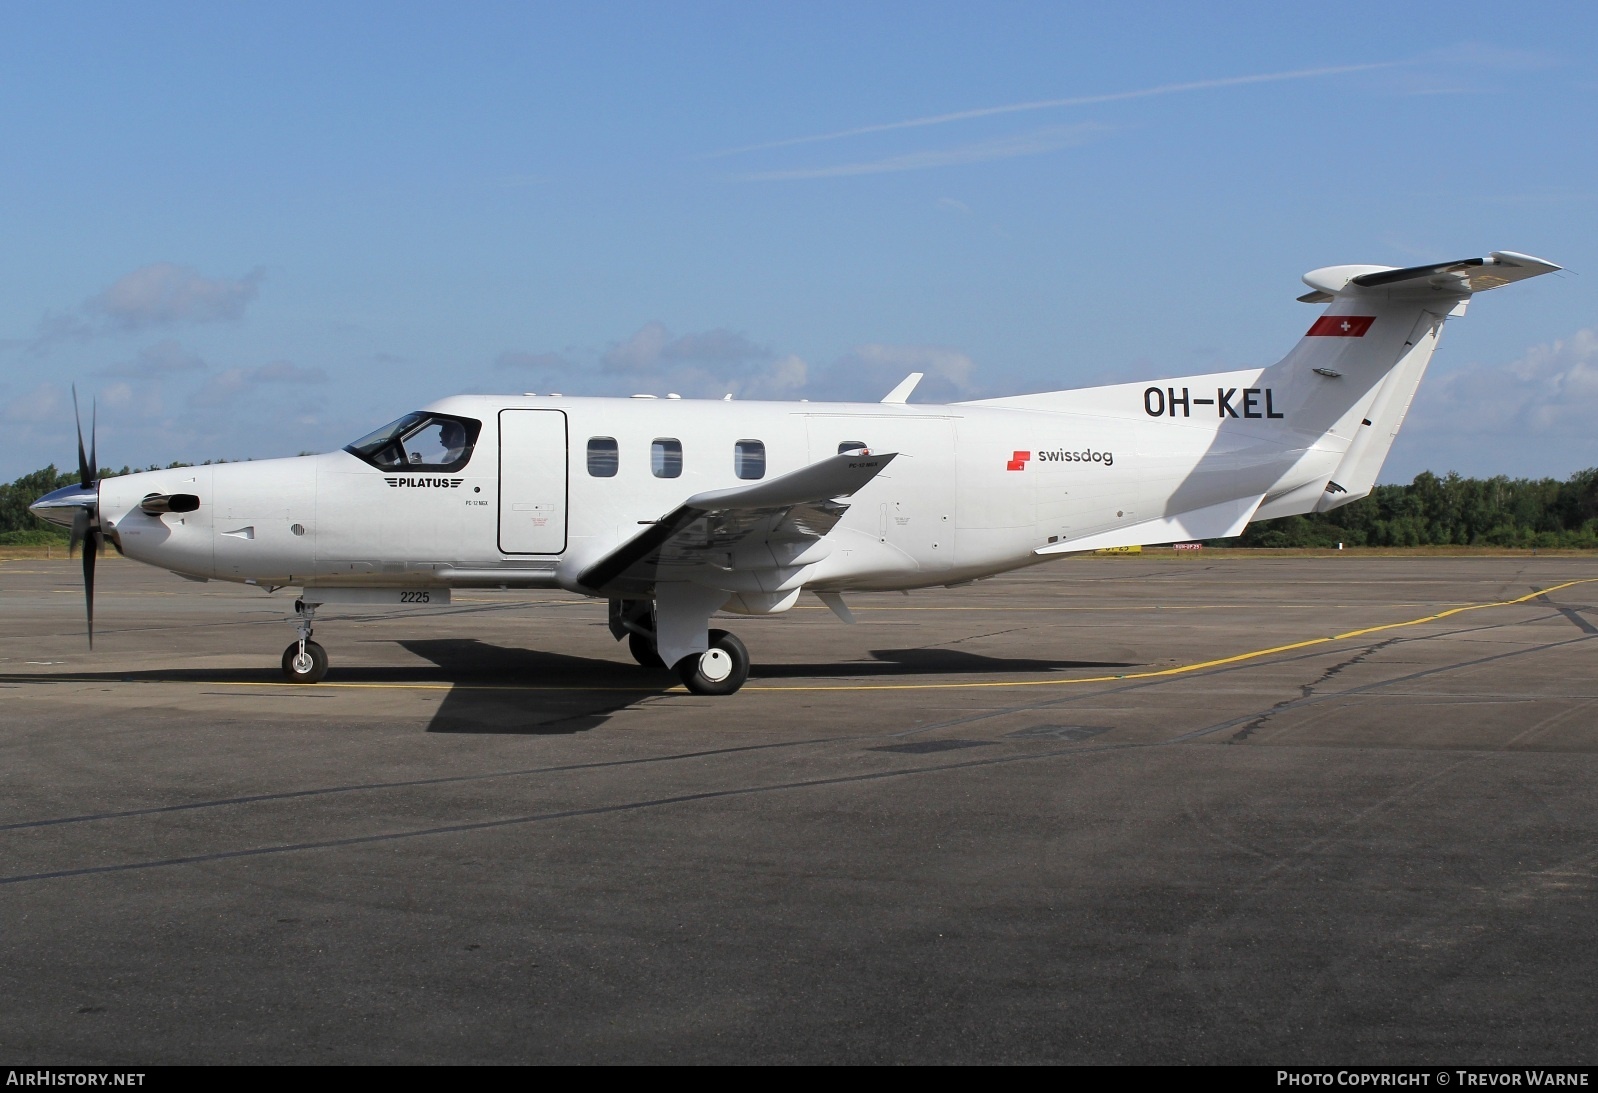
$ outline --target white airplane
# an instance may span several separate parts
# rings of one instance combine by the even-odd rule
[[[30,508],[81,540],[91,645],[95,553],[107,538],[123,555],[193,579],[300,588],[298,637],[281,658],[286,677],[307,684],[324,678],[328,656],[311,638],[315,609],[324,604],[447,604],[454,588],[555,588],[608,600],[611,631],[644,666],[670,666],[694,694],[733,694],[751,667],[743,643],[709,623],[716,611],[761,615],[786,611],[808,590],[849,623],[845,592],[956,585],[1081,550],[1235,536],[1252,520],[1331,510],[1369,494],[1448,318],[1462,315],[1472,294],[1561,268],[1521,253],[1494,252],[1490,256],[1405,269],[1357,264],[1310,271],[1301,301],[1329,305],[1287,357],[1267,368],[937,405],[906,403],[921,374],[913,374],[877,404],[541,396],[456,396],[432,403],[326,455],[151,471],[101,479],[79,436],[80,483],[45,495]]]

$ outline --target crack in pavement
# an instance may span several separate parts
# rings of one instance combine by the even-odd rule
[[[1427,669],[1392,679],[1334,692],[1286,701],[1271,711],[1278,714],[1287,710],[1315,704],[1330,699],[1370,693],[1395,685],[1471,667],[1554,649],[1591,640],[1597,635],[1584,635],[1563,641],[1528,647]],[[1256,713],[1239,716],[1206,728],[1184,734],[1164,743],[1179,743],[1209,735],[1245,724],[1260,715]],[[1412,641],[1429,640],[1425,638],[1398,639]]]
[[[1227,743],[1238,743],[1245,740],[1279,713],[1314,697],[1316,687],[1328,681],[1346,669],[1364,661],[1377,652],[1404,639],[1392,638],[1371,645],[1350,657],[1327,668],[1320,677],[1311,683],[1300,685],[1300,695],[1298,699],[1286,699],[1279,702],[1240,729]]]

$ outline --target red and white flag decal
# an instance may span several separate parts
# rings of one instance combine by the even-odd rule
[[[1007,462],[1006,469],[1010,471],[1020,471],[1024,470],[1027,462],[1031,460],[1032,456],[1030,451],[1013,451],[1012,459]]]
[[[1306,336],[1361,337],[1367,332],[1375,318],[1368,316],[1328,315],[1320,318],[1309,329]]]

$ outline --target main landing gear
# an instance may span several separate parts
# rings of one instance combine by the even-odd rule
[[[706,634],[706,649],[679,657],[671,668],[689,691],[699,695],[730,695],[739,690],[747,680],[750,668],[750,658],[746,647],[736,636],[724,630],[710,629]],[[647,600],[610,600],[610,629],[618,640],[625,638],[630,654],[643,668],[664,669],[667,665],[658,648],[656,625],[659,606]]]
[[[739,690],[748,678],[750,664],[747,649],[737,636],[723,630],[715,629],[708,632],[709,647],[705,652],[691,654],[679,660],[674,670],[690,692],[701,695],[730,695]]]
[[[282,668],[284,675],[291,683],[315,684],[325,677],[328,667],[328,657],[322,646],[311,640],[315,608],[319,605],[301,600],[295,603],[296,612],[299,616],[298,631],[298,640],[285,649],[282,660]]]

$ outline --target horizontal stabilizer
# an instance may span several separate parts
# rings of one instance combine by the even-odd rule
[[[1136,545],[1144,545],[1229,537],[1241,534],[1264,497],[1252,496],[1228,501],[1218,504],[1109,531],[1067,540],[1034,550],[1036,555],[1049,555]]]
[[[1327,302],[1339,296],[1362,296],[1380,290],[1389,295],[1394,293],[1456,296],[1465,296],[1558,270],[1562,267],[1535,257],[1508,251],[1496,251],[1487,256],[1406,268],[1352,265],[1325,267],[1306,273],[1302,279],[1313,291],[1299,297],[1300,302],[1316,303]]]

